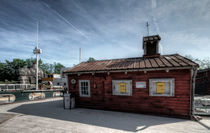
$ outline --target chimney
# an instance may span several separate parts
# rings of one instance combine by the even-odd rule
[[[160,56],[159,49],[159,42],[161,39],[159,35],[154,35],[150,36],[147,36],[143,37],[143,45],[144,53],[143,57],[158,57]]]

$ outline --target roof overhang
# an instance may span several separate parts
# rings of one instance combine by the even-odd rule
[[[108,73],[124,72],[132,72],[145,71],[143,72],[148,71],[157,71],[166,70],[164,71],[174,70],[183,69],[181,70],[186,69],[197,69],[197,67],[193,66],[189,66],[187,67],[170,67],[160,68],[156,68],[140,69],[123,69],[119,70],[121,69],[113,70],[100,70],[84,71],[80,71],[72,72],[74,71],[70,72],[65,72],[65,74],[73,75],[74,74],[85,74],[100,73],[106,73],[110,72]]]

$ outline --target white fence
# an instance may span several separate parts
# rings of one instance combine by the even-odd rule
[[[35,84],[0,84],[0,91],[3,90],[29,90],[35,88]]]

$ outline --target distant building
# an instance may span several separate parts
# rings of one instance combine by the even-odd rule
[[[207,69],[199,70],[196,77],[196,81],[195,94],[202,95],[210,95],[210,70],[209,68]]]
[[[57,74],[53,74],[53,81],[52,81],[54,89],[55,88],[61,86],[67,89],[68,88],[67,79],[64,75]]]
[[[70,93],[75,93],[76,99],[76,107],[83,107],[100,109],[115,110],[142,113],[147,113],[186,117],[190,117],[193,113],[194,83],[197,69],[199,66],[194,62],[184,57],[177,54],[169,55],[162,55],[158,52],[159,46],[159,42],[161,39],[159,35],[152,36],[143,37],[143,47],[144,53],[143,57],[128,58],[118,59],[102,60],[87,62],[83,62],[71,68],[64,71],[68,76],[69,89]]]
[[[60,88],[67,90],[68,90],[68,83],[67,76],[63,73],[63,69],[64,70],[67,68],[63,68],[62,70],[61,68],[61,73],[59,74],[46,74],[45,77],[44,77],[41,79],[44,84],[44,81],[46,85],[46,81],[47,82],[51,85],[46,88],[51,89],[49,88],[57,89],[62,89]]]
[[[32,68],[24,67],[19,69],[19,78],[18,78],[20,83],[23,84],[35,84],[36,82],[36,64],[34,64]],[[38,72],[39,78],[40,81],[43,76],[44,78],[44,73],[42,69],[39,68],[39,74]]]

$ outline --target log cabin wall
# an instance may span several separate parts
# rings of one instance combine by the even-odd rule
[[[189,69],[184,70],[170,70],[169,72],[163,71],[147,71],[146,73],[142,72],[131,72],[113,73],[108,74],[106,73],[95,73],[94,75],[90,74],[82,74],[79,76],[75,74],[68,76],[69,86],[69,93],[75,93],[76,97],[76,106],[79,107],[95,108],[96,109],[113,110],[130,112],[143,113],[156,114],[172,116],[187,117],[189,118],[190,114],[190,85],[191,73]],[[174,78],[174,92],[175,92],[174,96],[149,96],[149,78]],[[112,80],[123,80],[121,79],[132,80],[132,96],[117,96],[112,94]],[[90,80],[90,97],[79,97],[79,80]],[[136,81],[146,81],[146,88],[136,88]],[[76,84],[71,84],[71,79],[76,79]]]

